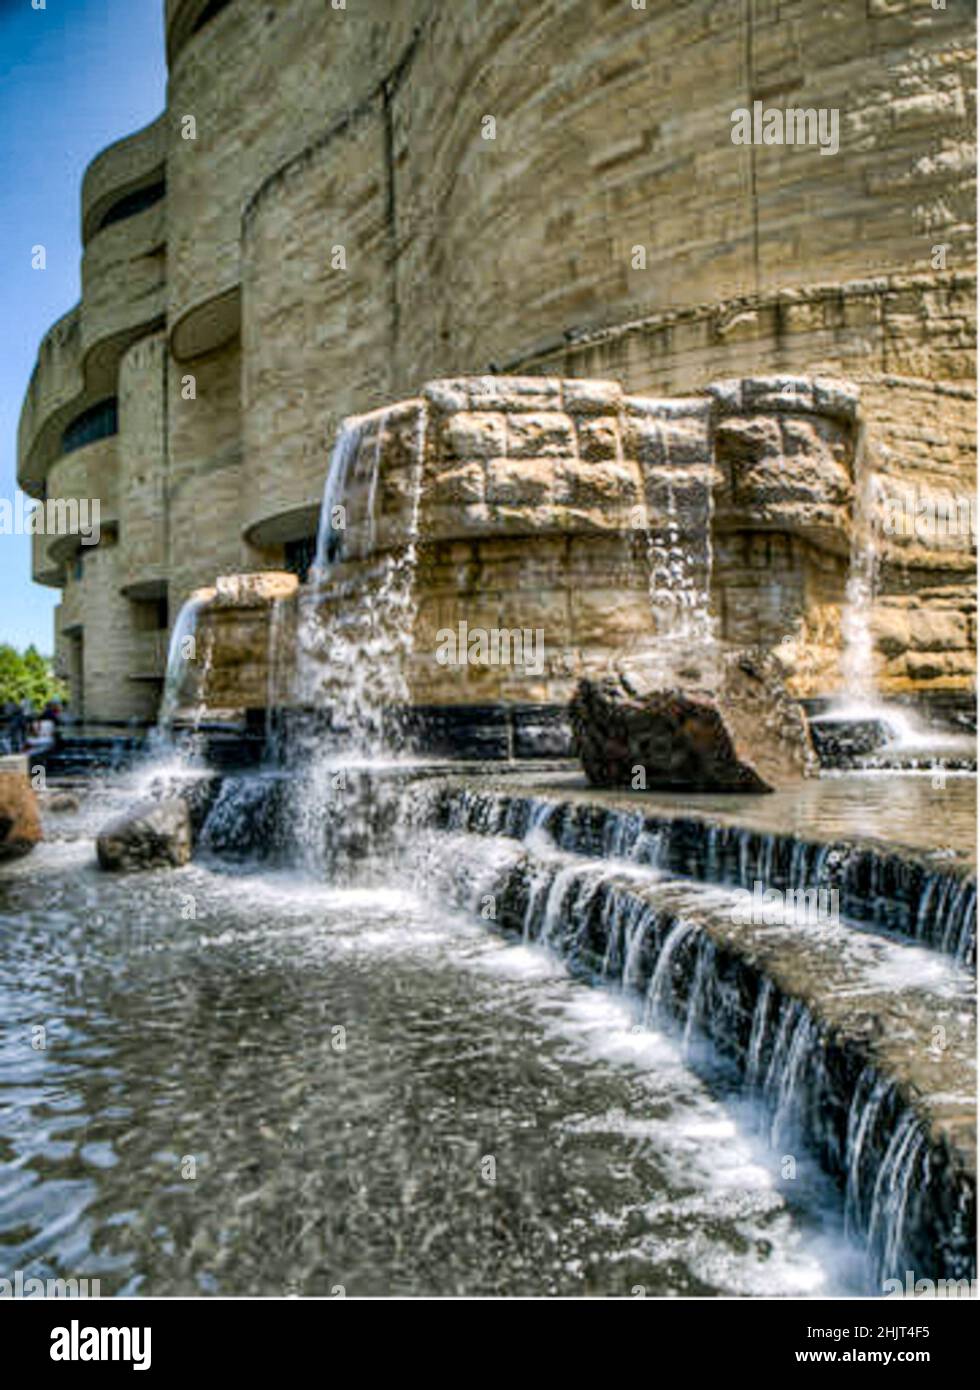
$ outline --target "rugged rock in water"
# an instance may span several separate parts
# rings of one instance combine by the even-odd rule
[[[100,866],[107,870],[133,870],[181,866],[190,860],[192,849],[192,832],[190,811],[185,801],[176,796],[161,800],[140,803],[104,827],[97,839],[97,853]]]
[[[48,796],[44,803],[45,812],[60,813],[77,812],[80,808],[80,800],[71,793],[59,792]]]
[[[838,769],[843,769],[860,765],[860,760],[880,750],[889,741],[889,729],[881,719],[871,718],[849,720],[816,718],[810,722],[812,740],[822,766]]]
[[[623,661],[610,674],[581,680],[571,703],[570,714],[575,747],[591,784],[639,789],[762,793],[795,783],[815,770],[815,761],[803,710],[787,695],[778,662],[762,649],[712,651],[668,668],[659,660],[640,658]]]
[[[36,796],[28,776],[26,759],[20,756],[0,757],[0,862],[28,854],[43,837]]]
[[[223,777],[215,773],[204,773],[200,775],[164,776],[154,779],[148,790],[149,799],[155,801],[179,798],[187,807],[190,819],[192,846],[196,844],[204,825],[221,789]]]

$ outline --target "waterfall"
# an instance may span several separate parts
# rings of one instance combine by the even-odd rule
[[[416,404],[413,476],[410,482],[410,509],[400,541],[377,547],[377,498],[388,430],[405,419],[405,407],[391,407],[345,421],[333,450],[323,493],[315,562],[309,587],[301,598],[297,664],[301,671],[301,699],[307,706],[329,710],[335,746],[349,758],[376,760],[393,750],[385,716],[408,700],[407,664],[411,657],[414,623],[414,583],[419,521],[419,501],[426,432],[425,408]],[[350,488],[374,431],[356,554],[351,549]],[[342,560],[359,560],[361,567],[357,575],[338,576],[337,568]]]
[[[656,629],[654,647],[675,664],[681,645],[688,651],[711,652],[714,645],[714,628],[710,608],[710,599],[713,562],[712,522],[713,518],[713,496],[710,475],[704,485],[704,514],[700,527],[700,549],[684,523],[678,503],[674,472],[683,470],[687,465],[672,462],[669,437],[665,424],[669,414],[656,420],[664,469],[657,479],[662,505],[659,527],[648,523],[647,534],[650,602]]]
[[[797,836],[696,819],[651,815],[605,807],[578,808],[575,815],[551,800],[467,791],[447,793],[442,810],[451,829],[520,837],[533,849],[546,823],[563,850],[578,855],[596,855],[698,882],[752,890],[756,882],[797,895],[837,891],[841,916],[875,930],[897,933],[950,956],[969,969],[974,966],[976,950],[976,878],[924,867],[911,871],[906,857],[844,842],[798,840]]]
[[[308,868],[324,872],[325,824],[344,829],[341,841],[356,845],[361,860],[377,819],[372,801],[387,794],[383,779],[371,778],[364,770],[387,767],[400,752],[399,731],[393,726],[392,713],[406,707],[409,694],[409,667],[414,641],[415,587],[421,481],[428,422],[423,404],[413,402],[345,420],[332,452],[323,492],[315,562],[308,587],[300,595],[296,642],[298,700],[310,713],[310,727],[290,755],[296,778],[296,831]],[[378,510],[389,438],[409,427],[414,412],[411,472],[405,511],[397,516],[398,534],[381,534]],[[360,822],[364,835],[349,835],[351,818]]]
[[[867,465],[862,431],[855,454],[856,491],[852,519],[852,536],[850,564],[842,613],[841,698],[845,704],[867,709],[876,703],[873,638],[871,620],[877,589],[880,560],[878,545],[876,507],[878,492],[876,475]]]
[[[970,1267],[970,1191],[958,1165],[943,1169],[942,1147],[886,1055],[867,1051],[863,1032],[850,1032],[851,1005],[826,1013],[809,987],[806,947],[787,977],[781,963],[732,936],[725,900],[627,858],[649,838],[656,820],[629,813],[612,824],[603,808],[529,797],[409,783],[405,794],[389,779],[384,796],[375,795],[379,777],[371,772],[319,809],[318,830],[343,868],[370,855],[397,871],[407,889],[475,915],[490,900],[494,929],[547,948],[576,976],[622,991],[641,1022],[674,1035],[682,1054],[759,1104],[761,1133],[775,1151],[814,1156],[839,1187],[844,1228],[866,1245],[871,1292],[915,1260],[938,1271]],[[202,844],[213,853],[243,853],[262,859],[295,847],[294,777],[228,779],[208,819]],[[760,865],[779,880],[833,867],[827,846],[809,846],[743,829],[680,820],[664,822],[664,860],[699,863],[756,874]],[[948,876],[939,884],[917,872],[907,876],[911,902],[932,920],[941,911],[946,935],[973,908],[974,882]],[[872,897],[888,892],[899,869],[883,860],[876,872],[866,864],[858,877]],[[831,998],[844,1003],[859,974]]]
[[[200,616],[214,597],[214,589],[198,589],[183,603],[171,632],[163,691],[156,725],[147,740],[146,748],[152,762],[170,760],[178,752],[174,732],[175,719],[181,710],[196,706],[191,726],[196,733],[206,710],[205,695],[212,654],[210,638],[205,644],[203,653],[198,650],[198,629]]]
[[[346,527],[346,495],[351,468],[358,455],[367,417],[353,417],[342,422],[331,455],[325,479],[318,525],[316,549],[311,581],[317,587],[325,581],[333,565],[341,558]]]
[[[171,727],[185,691],[185,684],[188,672],[188,663],[198,662],[197,643],[197,628],[200,614],[214,596],[213,590],[198,590],[185,601],[180,610],[170,637],[164,686],[157,724],[163,730]]]
[[[868,1239],[874,1260],[877,1283],[896,1274],[911,1200],[919,1185],[925,1189],[928,1179],[928,1149],[920,1121],[912,1109],[905,1109],[891,1138],[885,1155],[879,1166],[872,1196]]]

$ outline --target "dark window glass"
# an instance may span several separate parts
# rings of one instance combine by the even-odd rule
[[[76,557],[73,569],[73,576],[75,581],[80,581],[83,577],[83,557],[80,551]]]
[[[112,224],[133,216],[160,201],[166,194],[166,183],[162,180],[156,183],[137,190],[121,198],[109,208],[100,221],[97,230],[101,230]]]
[[[156,601],[156,629],[161,630],[166,629],[169,621],[168,602],[168,598],[163,598]]]
[[[296,574],[302,583],[306,581],[316,553],[316,536],[312,536],[286,542],[284,548],[284,563],[286,571]]]
[[[195,34],[220,13],[229,4],[231,0],[209,0],[196,21],[191,34]]]
[[[62,439],[62,452],[67,454],[98,440],[118,433],[118,415],[116,398],[109,398],[91,407],[78,417],[65,429]]]

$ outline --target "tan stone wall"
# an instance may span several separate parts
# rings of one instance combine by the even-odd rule
[[[676,392],[702,388],[719,374],[740,371],[803,371],[847,377],[859,386],[869,465],[882,475],[884,496],[929,490],[963,500],[976,496],[976,391],[975,276],[938,273],[913,277],[894,276],[701,306],[614,329],[533,360],[533,366],[573,372],[618,371],[634,390]],[[884,531],[879,511],[881,570],[874,613],[876,675],[884,690],[895,693],[929,685],[950,688],[970,686],[975,678],[975,537],[961,535],[922,543],[891,539]],[[824,623],[828,651],[838,643],[831,624]]]
[[[379,98],[260,199],[247,219],[242,247],[243,416],[245,451],[244,525],[275,536],[289,512],[300,513],[286,530],[300,536],[316,529],[315,512],[319,505],[330,448],[344,415],[370,410],[398,398],[393,376],[391,308],[384,293],[390,253],[383,172],[385,131],[382,104]],[[343,253],[347,268],[333,267]]]
[[[166,595],[169,561],[167,546],[167,345],[164,333],[142,338],[123,356],[119,373],[119,432],[120,558],[122,586],[133,596]]]
[[[238,714],[247,709],[261,709],[277,704],[286,693],[289,676],[285,661],[293,656],[295,608],[298,581],[293,574],[269,572],[218,577],[214,596],[203,605],[197,624],[197,660],[207,674],[199,697],[205,698],[209,709]],[[289,632],[274,630],[276,622],[288,625]],[[275,651],[274,642],[281,639],[285,650]]]
[[[488,370],[616,380],[628,396],[689,396],[721,378],[774,373],[847,376],[862,388],[868,453],[890,487],[974,489],[972,397],[975,370],[973,86],[975,11],[966,0],[935,10],[927,0],[698,0],[637,10],[623,0],[556,0],[545,7],[504,0],[358,0],[342,12],[303,0],[237,0],[194,35],[200,0],[168,0],[169,106],[159,121],[102,152],[83,182],[83,302],[46,336],[21,415],[18,477],[36,495],[59,476],[60,431],[89,403],[121,395],[121,584],[140,582],[135,557],[146,539],[144,579],[168,580],[172,618],[186,594],[224,570],[281,564],[283,541],[311,534],[336,426],[342,417],[414,395],[426,379]],[[970,680],[973,612],[968,548],[952,542],[887,541],[875,618],[881,677],[891,689]],[[741,591],[786,588],[814,662],[812,680],[829,679],[843,546],[800,533],[783,550],[748,520],[739,533],[719,521],[719,552],[733,568],[718,614],[736,630],[752,622]],[[454,456],[449,448],[425,505],[464,517],[468,545],[520,530],[530,506],[593,511],[601,499],[567,497],[547,453]],[[767,107],[830,107],[840,110],[840,151],[731,143],[731,112],[759,98]],[[161,402],[155,366],[138,367],[137,338],[156,333],[164,314],[170,355],[166,421],[167,519],[151,519],[156,475],[139,467],[156,449]],[[156,179],[166,163],[167,201],[96,233],[99,218],[118,196]],[[598,489],[616,488],[601,422],[588,441]],[[181,402],[176,383],[186,371],[199,377],[197,402]],[[195,117],[197,139],[181,139],[184,116]],[[345,247],[347,270],[331,265],[333,246]],[[484,117],[496,120],[496,139],[482,139]]]
[[[180,355],[216,345],[216,334],[208,325],[192,322],[200,306],[238,285],[241,208],[266,179],[369,94],[389,72],[424,8],[421,0],[359,0],[342,11],[301,0],[282,0],[274,7],[259,0],[239,0],[185,44],[172,63],[169,88],[168,199],[171,227],[169,242],[169,319]],[[197,139],[181,139],[181,117],[190,114],[197,120]]]
[[[778,651],[796,694],[813,694],[834,687],[840,652],[840,615],[851,545],[859,423],[857,397],[844,383],[783,377],[719,382],[700,398],[657,400],[625,395],[617,383],[576,379],[487,377],[430,382],[420,398],[361,419],[344,498],[342,549],[319,602],[325,650],[336,630],[347,643],[352,614],[392,626],[385,639],[395,651],[401,621],[413,624],[406,697],[417,705],[493,701],[559,702],[567,699],[578,677],[628,651],[649,652],[657,642],[680,643],[678,598],[696,597],[711,577],[709,605],[720,641],[763,644]],[[447,665],[437,660],[441,636],[464,624],[473,629],[540,630],[545,656],[543,670],[517,664]],[[674,535],[695,557],[693,573],[677,582],[664,578],[655,555]],[[411,583],[385,581],[384,554],[405,554],[416,518],[421,543]]]
[[[98,500],[100,531],[117,524],[119,517],[118,462],[118,436],[109,436],[64,455],[51,467],[47,481],[47,496],[50,501],[87,502],[89,518],[95,517],[91,504]],[[75,533],[48,536],[48,556],[55,561],[71,556],[78,547]],[[79,504],[77,515],[80,522],[84,512]]]
[[[98,546],[84,552],[82,580],[71,585],[74,615],[80,622],[82,654],[83,710],[86,721],[124,722],[133,719],[145,721],[154,717],[159,690],[156,684],[133,679],[140,666],[140,637],[134,623],[133,605],[120,594],[119,547],[109,538]]]
[[[87,353],[104,341],[126,336],[156,320],[162,320],[165,308],[166,262],[165,204],[161,201],[139,213],[114,223],[95,233],[85,249],[82,261],[83,318],[82,353]]]
[[[181,605],[193,590],[213,582],[215,575],[246,568],[240,530],[242,495],[240,416],[240,353],[237,342],[188,364],[170,364],[168,399],[168,457],[169,595],[172,624]],[[188,374],[194,375],[195,398],[185,400],[180,382]]]

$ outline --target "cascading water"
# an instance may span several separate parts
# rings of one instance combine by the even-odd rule
[[[713,560],[712,528],[713,494],[709,477],[702,482],[701,516],[694,536],[690,525],[685,526],[677,496],[677,481],[682,479],[690,489],[692,483],[682,470],[674,478],[675,465],[670,455],[669,435],[662,418],[655,421],[661,442],[660,452],[666,466],[658,480],[661,505],[658,523],[648,521],[647,540],[650,598],[656,629],[654,651],[672,661],[681,649],[707,654],[713,649],[714,627],[710,607]]]
[[[855,489],[850,560],[841,617],[840,687],[829,709],[818,717],[818,722],[878,721],[888,738],[880,757],[921,757],[941,766],[948,758],[975,758],[975,743],[970,737],[934,730],[912,712],[882,698],[877,685],[872,619],[879,589],[881,559],[879,531],[880,478],[871,465],[864,427],[860,429],[855,452]]]
[[[329,728],[314,716],[311,729],[288,755],[297,781],[295,803],[297,832],[307,866],[322,872],[325,839],[334,839],[333,859],[342,836],[325,832],[356,820],[363,833],[353,838],[361,857],[375,830],[383,781],[375,775],[397,758],[400,743],[390,715],[406,702],[414,629],[414,584],[419,534],[419,503],[426,434],[426,412],[422,402],[410,406],[415,416],[407,510],[396,519],[400,533],[379,538],[378,500],[389,433],[404,429],[410,413],[401,405],[344,421],[333,450],[324,487],[315,561],[308,588],[300,595],[296,662],[299,702],[309,710],[327,712]]]
[[[876,475],[870,467],[862,429],[855,452],[856,491],[852,519],[852,537],[850,563],[841,618],[842,640],[840,701],[845,709],[866,712],[874,707],[877,699],[871,619],[877,591],[880,559],[877,530],[878,485]]]
[[[856,1003],[857,1038],[852,1052],[828,1030],[808,999],[784,992],[769,974],[759,975],[753,951],[764,948],[771,928],[762,926],[744,958],[725,948],[732,901],[727,890],[669,876],[675,860],[690,873],[695,822],[678,821],[653,838],[647,817],[544,800],[460,790],[444,800],[436,818],[449,832],[443,852],[455,880],[465,882],[466,835],[514,846],[495,883],[484,875],[480,882],[505,928],[559,956],[572,973],[616,984],[639,1002],[643,1026],[671,1031],[683,1056],[699,1066],[712,1065],[706,1046],[733,1063],[745,1090],[764,1110],[760,1130],[776,1153],[811,1153],[837,1182],[847,1230],[866,1247],[868,1290],[878,1292],[913,1259],[918,1267],[969,1275],[971,1266],[970,1189],[959,1176],[951,1180],[930,1169],[931,1143],[919,1114],[878,1066],[860,1066],[866,1017]],[[882,936],[869,951],[868,939],[846,922],[826,930],[794,919],[784,930],[791,972],[816,982],[798,962],[798,950],[813,930],[813,961],[844,959],[841,992],[830,1014],[840,1030],[842,999],[861,1000],[896,981],[899,991],[921,989],[931,966],[915,946],[905,967],[902,947]],[[741,827],[706,827],[696,863],[714,873],[765,874],[768,882],[843,872],[830,847],[755,835]],[[959,965],[943,965],[936,974],[938,993],[923,996],[923,1025],[972,996],[972,982]],[[901,867],[872,859],[855,859],[852,889],[876,898],[901,881]],[[945,897],[967,910],[976,889],[951,877]],[[924,876],[913,889],[925,907],[941,893]],[[652,857],[632,857],[643,844],[658,846]]]
[[[310,579],[314,587],[320,587],[327,578],[332,567],[342,557],[347,517],[345,500],[351,468],[358,456],[367,422],[370,417],[351,417],[343,421],[334,444],[325,478],[318,527],[315,557]]]
[[[179,711],[192,709],[194,713],[189,726],[196,732],[205,712],[205,692],[212,652],[210,639],[201,645],[198,636],[199,618],[214,596],[214,589],[203,589],[194,592],[182,605],[171,633],[163,691],[156,726],[148,741],[148,751],[154,760],[172,757],[178,752],[174,736],[174,726]]]

